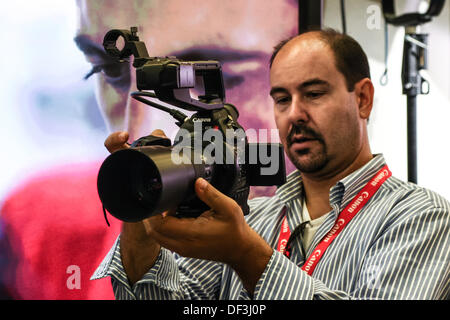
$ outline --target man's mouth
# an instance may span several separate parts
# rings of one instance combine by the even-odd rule
[[[290,141],[290,148],[293,147],[296,149],[302,149],[310,146],[313,142],[317,140],[316,138],[304,136],[294,136]]]

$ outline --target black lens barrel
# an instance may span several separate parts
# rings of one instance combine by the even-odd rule
[[[159,146],[145,146],[118,151],[110,155],[101,166],[98,176],[97,185],[99,196],[105,209],[113,216],[123,221],[135,222],[171,209],[176,209],[183,200],[194,196],[194,185],[196,178],[202,175],[201,165],[194,166],[189,159],[177,159],[178,164],[173,162],[171,148]]]

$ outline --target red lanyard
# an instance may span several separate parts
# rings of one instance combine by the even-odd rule
[[[364,206],[380,187],[392,174],[387,165],[385,165],[352,200],[339,215],[334,225],[328,233],[326,234],[306,261],[302,267],[302,269],[310,275],[312,274],[316,266],[331,243],[354,217]],[[289,257],[289,250],[286,250],[286,245],[291,234],[291,232],[288,226],[286,215],[284,215],[278,243],[277,250]]]
[[[290,250],[286,250],[286,246],[291,234],[291,232],[287,222],[286,216],[285,211],[286,213],[286,207],[283,208],[283,213],[284,217],[281,228],[280,233],[279,239],[277,247],[277,251],[278,251],[284,254],[289,258],[290,252]]]

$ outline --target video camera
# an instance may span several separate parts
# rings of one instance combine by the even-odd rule
[[[280,143],[249,143],[243,128],[237,121],[239,115],[238,111],[233,105],[225,103],[225,94],[221,66],[218,61],[183,61],[173,57],[149,57],[145,44],[139,40],[136,26],[129,30],[111,30],[105,35],[103,45],[108,55],[122,61],[133,55],[133,65],[136,69],[137,92],[130,93],[133,98],[171,114],[180,128],[172,145],[169,139],[152,136],[143,137],[133,142],[131,148],[114,152],[106,158],[99,171],[97,183],[98,192],[106,216],[106,210],[115,217],[123,221],[136,222],[165,211],[176,209],[176,217],[196,217],[210,208],[195,195],[194,184],[197,178],[201,177],[207,180],[217,189],[237,202],[245,215],[250,211],[247,203],[250,186],[282,185],[286,179],[284,152]],[[189,117],[182,112],[159,104],[146,98],[156,98],[166,103],[195,113]],[[191,95],[191,89],[200,91],[197,97]],[[121,50],[117,46],[118,42],[122,44]]]

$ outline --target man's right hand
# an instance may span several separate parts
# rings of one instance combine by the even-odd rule
[[[160,245],[147,235],[150,227],[150,218],[135,223],[127,222],[123,222],[120,241],[120,247],[122,263],[129,280],[130,286],[137,282],[154,264],[159,254],[160,249]],[[107,137],[104,144],[107,150],[111,153],[131,147],[127,142],[129,138],[128,132],[114,132]],[[162,130],[154,130],[151,135],[167,138]],[[169,213],[161,213],[164,215]]]
[[[104,143],[105,146],[110,153],[112,153],[119,150],[130,148],[130,146],[127,142],[129,138],[129,136],[128,132],[123,131],[123,132],[119,131],[111,134],[107,137]]]
[[[110,153],[112,153],[119,150],[130,148],[130,144],[128,144],[129,134],[128,132],[124,131],[118,131],[109,135],[106,139],[104,143],[105,146]],[[156,129],[151,134],[151,135],[163,138],[168,138],[162,130]]]

